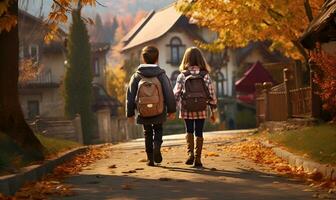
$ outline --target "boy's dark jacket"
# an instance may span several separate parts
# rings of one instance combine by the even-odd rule
[[[130,80],[127,91],[126,106],[126,113],[127,117],[131,117],[135,115],[136,105],[135,101],[137,93],[139,81],[141,80],[140,74],[146,77],[158,77],[161,83],[163,92],[164,98],[165,111],[161,115],[153,117],[147,118],[140,117],[137,113],[137,124],[159,124],[165,122],[167,117],[167,113],[176,113],[176,103],[171,84],[164,70],[157,65],[143,64],[138,67],[136,74],[135,72]]]

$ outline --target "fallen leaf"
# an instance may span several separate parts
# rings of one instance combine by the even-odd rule
[[[117,168],[115,164],[111,165],[108,167],[108,168],[112,169]]]

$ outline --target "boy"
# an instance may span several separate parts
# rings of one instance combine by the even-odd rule
[[[175,118],[176,107],[176,103],[171,84],[164,70],[158,66],[158,60],[159,52],[157,48],[152,46],[145,46],[141,52],[141,60],[143,64],[139,65],[136,72],[133,75],[130,80],[127,91],[126,104],[126,114],[129,122],[134,123],[136,113],[137,124],[142,124],[143,126],[145,138],[145,146],[147,157],[147,166],[154,166],[154,163],[162,163],[162,157],[160,149],[162,142],[162,134],[163,130],[162,125],[166,120],[167,116],[171,119]]]

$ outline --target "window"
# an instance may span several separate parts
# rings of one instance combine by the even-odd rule
[[[169,45],[166,46],[170,47],[170,50],[171,56],[170,61],[169,63],[176,66],[179,65],[182,59],[184,53],[185,47],[185,45],[183,45],[181,39],[177,37],[173,37],[171,40]]]
[[[99,61],[97,57],[94,62],[94,76],[99,76],[100,74],[100,70]]]
[[[30,60],[31,58],[33,63],[38,63],[39,61],[39,49],[38,45],[32,44],[34,45],[30,45],[29,48],[29,52]]]
[[[27,102],[28,114],[29,119],[33,119],[40,114],[39,107],[39,101],[35,100],[31,100],[33,101],[29,101]]]
[[[174,71],[172,74],[170,80],[171,78],[172,87],[175,87],[178,75],[180,74],[180,71]]]
[[[215,78],[214,78],[216,83],[214,84],[216,84],[217,96],[219,97],[223,97],[227,95],[228,95],[227,80],[224,76],[222,72],[221,71],[217,71],[215,74]]]

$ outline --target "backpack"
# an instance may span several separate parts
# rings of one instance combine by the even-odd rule
[[[164,99],[161,82],[159,81],[158,77],[145,77],[141,75],[140,74],[141,79],[138,85],[138,89],[136,97],[136,103],[138,112],[141,117],[152,117],[157,116],[163,113],[164,109]]]
[[[206,71],[202,71],[201,70],[199,74],[193,74],[189,71],[185,71],[187,72],[183,72],[183,73],[185,77],[184,89],[181,100],[182,107],[182,111],[193,112],[197,112],[206,110],[208,102],[210,98],[209,90],[208,89],[205,83],[204,78],[207,73]]]

